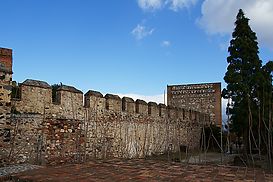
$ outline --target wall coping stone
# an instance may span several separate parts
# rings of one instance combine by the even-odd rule
[[[38,87],[42,88],[51,89],[51,87],[47,82],[43,81],[28,79],[24,81],[21,85],[29,86]]]
[[[123,101],[130,103],[134,103],[134,100],[132,98],[128,97],[123,97],[122,100]]]
[[[137,99],[136,102],[138,104],[147,105],[147,102],[143,100]]]
[[[103,96],[100,92],[92,90],[90,90],[84,95],[87,96],[94,96],[98,97],[103,98]]]
[[[59,91],[67,91],[75,93],[79,93],[82,94],[83,92],[79,90],[72,86],[63,85],[61,86],[56,90]]]
[[[12,56],[12,49],[6,48],[4,48],[0,47],[0,55],[3,56]]]
[[[107,94],[106,93],[105,98],[108,99],[121,100],[121,98],[117,95],[111,94]]]
[[[158,106],[157,103],[153,102],[149,102],[148,105],[149,106],[156,106],[154,107]]]
[[[168,107],[164,104],[160,103],[158,106],[161,108],[165,108]]]

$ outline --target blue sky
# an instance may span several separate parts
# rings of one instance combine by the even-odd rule
[[[46,81],[50,84],[61,83],[74,86],[84,92],[90,89],[97,90],[103,93],[114,93],[164,102],[162,95],[167,84],[178,84],[212,82],[223,82],[222,87],[225,86],[223,79],[226,69],[227,49],[234,26],[235,17],[239,8],[243,8],[250,20],[251,27],[257,33],[260,49],[260,57],[263,61],[272,60],[273,56],[273,38],[272,34],[273,24],[273,2],[269,0],[133,0],[80,0],[1,0],[0,15],[1,19],[0,32],[0,47],[12,48],[14,52],[14,80],[21,82],[28,78]]]

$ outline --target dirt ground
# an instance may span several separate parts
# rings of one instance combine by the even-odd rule
[[[265,170],[241,167],[217,165],[201,165],[172,162],[167,162],[155,160],[133,159],[135,160],[115,160],[93,161],[82,164],[74,164],[52,167],[46,167],[32,170],[21,173],[11,175],[11,179],[15,181],[33,181],[31,182],[42,181],[62,182],[75,181],[87,182],[92,181],[134,181],[192,181],[196,182],[201,181],[264,181],[273,181],[273,174]]]

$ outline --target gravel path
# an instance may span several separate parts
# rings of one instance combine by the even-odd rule
[[[34,169],[42,168],[41,166],[26,164],[20,164],[16,165],[12,165],[4,167],[1,167],[0,170],[0,178],[3,177],[8,176],[12,174],[21,172]]]

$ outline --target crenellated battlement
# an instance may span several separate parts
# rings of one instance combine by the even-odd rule
[[[105,105],[107,110],[110,110],[118,112],[122,111],[122,102],[121,98],[117,95],[110,94],[106,94],[104,98],[105,98],[106,102],[106,104]]]
[[[89,109],[94,110],[107,110],[115,112],[124,112],[130,114],[137,114],[139,115],[174,119],[178,118],[182,120],[188,120],[192,122],[198,121],[202,114],[196,111],[188,110],[184,108],[178,108],[152,102],[147,103],[146,101],[138,99],[135,102],[132,98],[126,97],[121,98],[117,95],[111,94],[104,95],[97,91],[90,90],[83,95],[83,92],[73,86],[61,85],[56,92],[57,97],[55,102],[52,101],[52,88],[47,82],[27,79],[23,83],[19,84],[21,94],[20,99],[14,99],[12,102],[16,109],[18,111],[22,113],[33,113],[50,115],[61,118],[78,119],[83,119],[84,110]]]
[[[131,98],[127,97],[123,97],[122,100],[122,111],[124,111],[130,113],[135,113],[135,107],[136,109],[135,105],[135,101]]]

